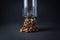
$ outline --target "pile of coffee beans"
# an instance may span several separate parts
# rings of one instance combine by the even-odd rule
[[[24,21],[24,25],[23,26],[20,30],[20,32],[35,32],[39,31],[37,26],[37,22],[36,18],[26,18]]]

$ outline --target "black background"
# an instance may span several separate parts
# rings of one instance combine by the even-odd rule
[[[60,40],[60,36],[59,32],[60,34],[59,30],[60,32],[59,28],[60,30],[59,24],[60,20],[59,22],[59,1],[57,0],[37,0],[38,5],[37,3],[38,6],[38,11],[37,9],[38,16],[37,17],[38,23],[38,27],[42,30],[40,32],[32,33],[21,33],[19,32],[20,26],[21,28],[24,20],[24,17],[22,16],[23,10],[22,12],[23,6],[23,0],[0,0],[0,40]]]

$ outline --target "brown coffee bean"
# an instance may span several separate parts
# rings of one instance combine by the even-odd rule
[[[29,29],[33,29],[32,25]]]
[[[20,32],[23,32],[22,28],[21,30],[20,28]]]
[[[30,32],[32,29],[29,29]]]
[[[39,31],[37,28],[36,31]]]
[[[35,31],[35,29],[32,30]]]
[[[27,18],[26,17],[25,22],[29,22],[29,19]]]
[[[29,32],[28,28],[24,29],[25,30],[25,32]]]

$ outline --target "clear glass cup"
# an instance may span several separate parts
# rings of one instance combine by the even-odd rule
[[[32,1],[28,0],[24,0],[24,3],[23,14],[24,17],[37,17],[37,0],[30,0]],[[29,8],[29,6],[30,6],[30,7]]]

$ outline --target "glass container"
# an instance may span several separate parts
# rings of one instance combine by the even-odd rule
[[[24,17],[37,17],[37,0],[24,0],[24,3],[23,14]]]

